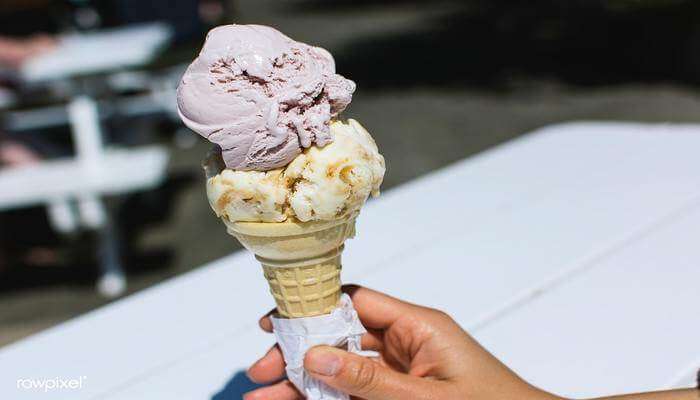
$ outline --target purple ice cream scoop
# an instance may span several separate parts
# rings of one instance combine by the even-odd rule
[[[329,121],[348,106],[355,88],[354,82],[336,74],[334,60],[326,50],[295,41],[273,28],[256,25],[224,25],[211,30],[199,55],[188,68],[182,79],[177,92],[178,113],[186,125],[221,148],[225,164],[229,169],[266,171],[287,165],[305,148],[315,144],[322,147],[333,140],[329,128]]]

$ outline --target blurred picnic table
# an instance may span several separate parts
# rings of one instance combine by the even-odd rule
[[[45,160],[35,164],[0,170],[0,183],[4,190],[0,194],[0,210],[46,204],[50,223],[58,232],[71,232],[80,227],[99,231],[100,241],[97,258],[102,273],[97,283],[98,291],[111,298],[123,293],[126,287],[126,279],[120,259],[117,226],[103,203],[103,196],[153,188],[165,179],[168,156],[166,149],[159,146],[124,149],[112,149],[105,142],[102,120],[104,112],[95,97],[102,89],[110,74],[145,65],[154,60],[171,39],[172,30],[166,23],[150,23],[77,34],[68,34],[58,37],[54,48],[30,59],[14,71],[5,71],[26,86],[45,85],[68,86],[66,104],[10,112],[5,118],[7,127],[17,132],[67,125],[70,129],[75,157]],[[159,106],[157,97],[150,93],[146,96]],[[161,103],[172,103],[170,98]],[[149,107],[141,102],[142,108]]]

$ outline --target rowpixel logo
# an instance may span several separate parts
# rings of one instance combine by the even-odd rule
[[[60,377],[50,378],[43,378],[39,379],[35,378],[26,378],[17,380],[17,389],[23,390],[42,391],[46,393],[54,391],[64,391],[79,390],[83,388],[87,377],[85,376],[81,376],[77,378],[64,378]]]

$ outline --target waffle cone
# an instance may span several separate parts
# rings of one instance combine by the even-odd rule
[[[345,218],[332,221],[317,221],[309,222],[287,221],[279,223],[251,222],[230,222],[224,219],[229,233],[236,237],[247,249],[253,252],[262,265],[263,272],[276,303],[278,312],[282,317],[297,318],[327,314],[337,307],[341,293],[341,256],[344,241],[353,236],[356,214]]]

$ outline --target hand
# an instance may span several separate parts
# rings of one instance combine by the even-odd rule
[[[472,399],[476,400],[505,399],[555,399],[559,398],[531,386],[521,379],[484,349],[445,313],[432,309],[410,304],[369,289],[358,287],[345,287],[344,291],[350,294],[361,321],[369,331],[362,339],[362,348],[379,352],[380,357],[376,359],[365,358],[339,349],[323,346],[310,349],[305,358],[305,369],[315,378],[354,397],[368,400],[443,399]],[[284,361],[279,347],[275,346],[249,369],[248,376],[257,383],[277,382],[284,377]],[[245,400],[264,399],[294,400],[303,398],[289,381],[284,381],[250,392],[245,396]],[[261,329],[269,332],[273,331],[269,316],[264,316],[260,322]]]
[[[16,39],[0,37],[0,64],[13,68],[18,68],[30,59],[53,49],[56,45],[56,40],[48,35],[42,34],[37,34],[25,39]]]
[[[42,33],[37,34],[33,35],[26,39],[24,44],[29,50],[32,56],[41,54],[51,50],[57,45],[57,40],[53,37],[49,35]]]
[[[0,141],[0,167],[5,165],[12,166],[16,166],[34,164],[40,161],[39,156],[29,148],[18,142],[9,141],[4,143]]]

